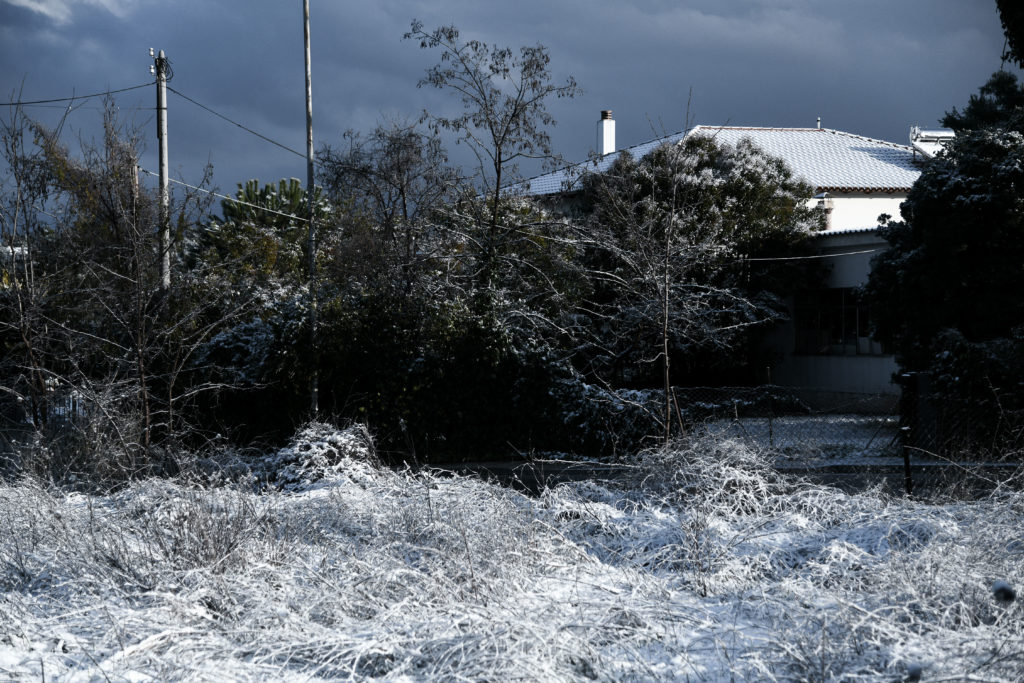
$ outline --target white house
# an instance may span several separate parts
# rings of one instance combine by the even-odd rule
[[[793,300],[792,322],[775,329],[768,342],[778,361],[771,370],[771,381],[783,385],[854,394],[898,394],[898,388],[890,381],[897,366],[891,352],[868,335],[870,310],[853,297],[854,289],[866,282],[872,257],[888,245],[878,234],[878,217],[886,213],[898,219],[900,204],[919,175],[922,163],[941,149],[941,143],[953,135],[951,131],[911,131],[912,147],[825,128],[776,128],[713,126],[698,127],[628,148],[633,158],[640,158],[666,142],[678,141],[689,135],[710,135],[720,142],[735,144],[746,137],[765,152],[784,160],[794,173],[814,188],[813,204],[827,212],[827,228],[817,237],[818,255],[827,269],[826,289]],[[550,195],[571,192],[581,168],[599,171],[609,168],[619,151],[614,148],[614,122],[609,111],[602,113],[597,132],[599,156],[583,165],[526,180],[521,188],[529,195]]]

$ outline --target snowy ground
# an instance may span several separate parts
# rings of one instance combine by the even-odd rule
[[[764,459],[736,441],[708,440],[637,459],[631,477],[614,485],[566,484],[535,498],[469,478],[395,472],[373,466],[359,433],[314,426],[293,445],[254,467],[257,476],[279,471],[272,487],[147,481],[106,496],[89,497],[25,483],[0,488],[0,679],[54,681],[443,679],[476,680],[960,680],[1024,680],[1024,607],[1010,595],[1024,584],[1024,495],[1003,488],[981,501],[935,505],[888,497],[878,491],[849,495],[775,474]]]

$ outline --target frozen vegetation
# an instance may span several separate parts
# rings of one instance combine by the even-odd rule
[[[1024,495],[1004,488],[981,501],[930,503],[889,497],[877,491],[852,495],[774,474],[763,456],[734,441],[705,440],[638,457],[626,481],[562,485],[533,498],[477,479],[388,470],[377,465],[363,432],[313,425],[298,435],[292,445],[216,484],[212,476],[144,481],[110,494],[89,496],[22,481],[0,489],[0,680],[338,680],[377,677],[387,680],[964,680],[1024,679],[1024,610],[1017,596],[1024,581]]]

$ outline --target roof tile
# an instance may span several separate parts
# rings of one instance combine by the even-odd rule
[[[746,137],[766,153],[783,159],[796,175],[820,191],[852,192],[863,191],[902,192],[908,190],[921,173],[911,147],[865,137],[830,129],[808,128],[777,128],[697,126],[688,133],[681,132],[634,146],[561,170],[528,179],[520,185],[527,195],[551,194],[578,188],[578,178],[584,171],[606,171],[621,151],[628,151],[638,160],[664,143],[681,141],[686,135],[700,134],[713,136],[716,140],[734,145]]]

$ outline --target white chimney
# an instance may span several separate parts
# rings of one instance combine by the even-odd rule
[[[602,110],[600,119],[597,124],[597,151],[599,155],[606,155],[615,151],[615,122],[612,117],[612,110]]]

